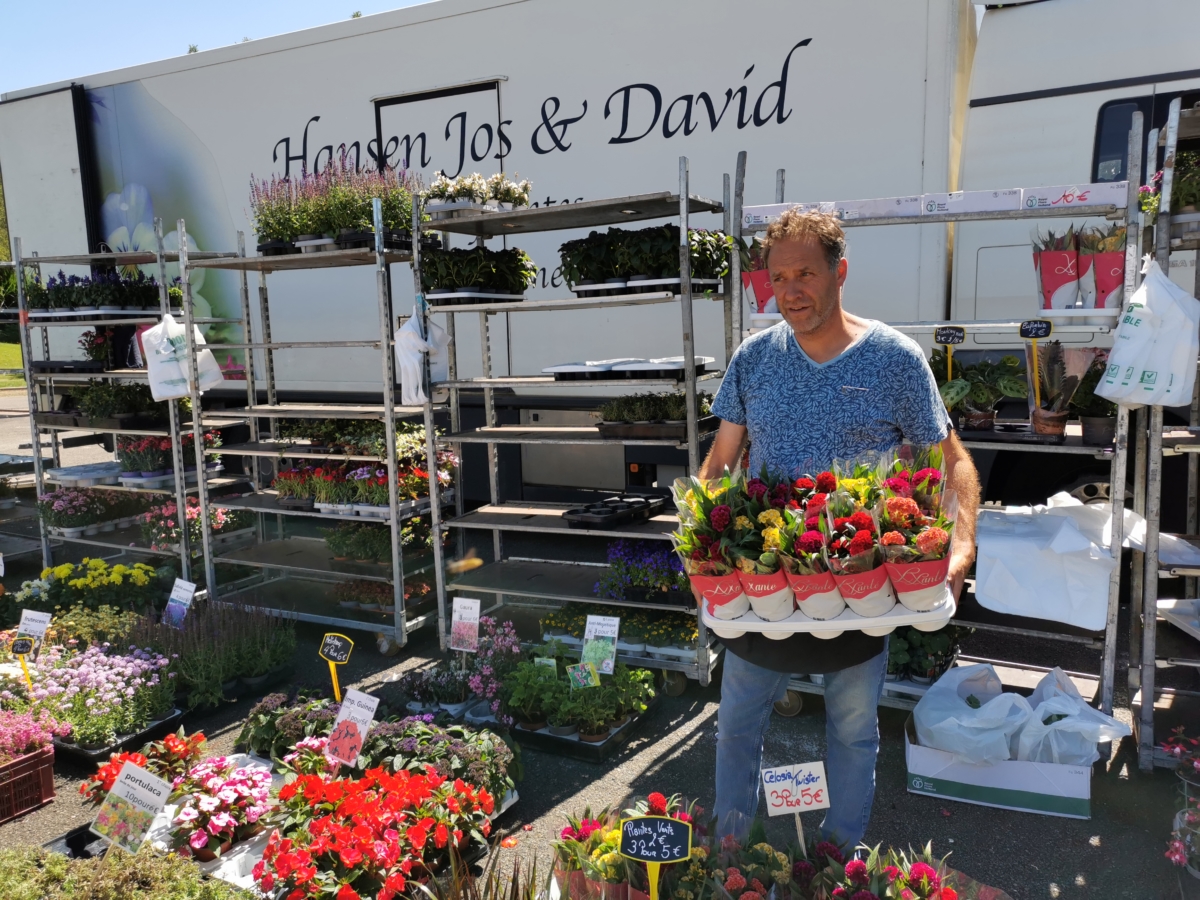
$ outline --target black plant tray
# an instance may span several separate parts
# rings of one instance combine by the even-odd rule
[[[39,412],[33,414],[33,419],[35,424],[39,425],[59,427],[73,427],[80,418],[71,413],[57,412]]]
[[[694,595],[690,591],[670,590],[665,591],[639,587],[626,587],[624,590],[625,600],[634,602],[670,605],[690,610],[694,609],[696,604]],[[603,602],[602,598],[599,602]]]
[[[608,423],[602,422],[597,426],[601,437],[624,439],[672,439],[682,441],[687,441],[686,422],[631,423]],[[719,424],[718,416],[702,416],[698,421],[698,434],[702,435],[716,430]]]
[[[636,716],[631,716],[628,722],[602,743],[594,744],[582,741],[576,737],[562,737],[550,734],[548,728],[535,732],[527,731],[515,725],[510,732],[522,746],[558,756],[563,756],[594,763],[600,763],[611,756],[628,741],[629,737],[642,723],[654,706],[653,701],[645,712]]]
[[[183,710],[176,708],[168,717],[140,732],[127,736],[113,745],[96,750],[86,750],[75,744],[66,744],[56,737],[53,741],[56,758],[67,757],[87,763],[105,763],[113,753],[138,749],[149,741],[156,739],[176,730],[184,714]]]
[[[300,248],[296,247],[293,242],[276,239],[257,244],[257,250],[261,256],[275,256],[301,253]]]
[[[90,832],[90,823],[78,826],[42,845],[44,849],[61,854],[72,860],[83,859],[101,858],[107,853],[109,844],[104,840]]]
[[[612,498],[586,506],[569,509],[562,515],[571,528],[609,528],[646,520],[660,513],[665,505],[665,499],[660,497],[647,497],[630,495]],[[621,509],[613,508],[621,505],[626,507]]]
[[[54,374],[74,374],[101,373],[106,370],[106,365],[103,361],[55,360],[31,361],[31,367],[34,372]]]
[[[1065,443],[1066,435],[1037,434],[1031,431],[983,430],[963,430],[958,433],[961,440],[966,441],[1042,444],[1058,445]]]

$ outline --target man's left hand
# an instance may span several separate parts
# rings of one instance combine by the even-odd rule
[[[952,552],[948,575],[949,584],[956,601],[960,598],[966,576],[974,560],[972,553],[960,550],[956,550]]]

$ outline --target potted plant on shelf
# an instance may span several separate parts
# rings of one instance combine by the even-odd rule
[[[954,378],[940,382],[939,392],[948,410],[961,410],[963,431],[991,431],[994,425],[997,404],[1005,397],[1023,399],[1028,396],[1029,386],[1024,377],[1025,373],[1016,357],[1006,354],[994,363],[984,360],[958,369],[955,362]],[[935,351],[930,364],[936,378],[946,371],[945,358],[941,351]]]
[[[276,475],[272,487],[278,493],[278,505],[286,509],[312,510],[314,505],[313,494],[313,468],[308,466],[282,470]]]
[[[497,173],[486,180],[487,196],[486,205],[502,211],[509,211],[516,208],[529,207],[532,186],[530,181],[526,180],[518,182],[511,181],[502,173]]]
[[[1030,387],[1027,393],[1035,398],[1030,408],[1031,427],[1034,433],[1050,435],[1064,435],[1069,411],[1069,404],[1083,378],[1095,360],[1096,352],[1095,348],[1066,348],[1058,341],[1043,341],[1036,345],[1038,357],[1037,373],[1040,389],[1035,391]],[[1033,378],[1033,342],[1026,342],[1027,373]]]
[[[912,658],[909,652],[910,646],[905,635],[901,634],[902,629],[898,629],[889,636],[888,653],[888,661],[885,680],[893,682],[902,680],[906,675]]]
[[[521,729],[536,731],[546,727],[546,716],[550,702],[555,695],[557,674],[554,669],[531,662],[521,662],[505,678],[503,692],[503,706]]]
[[[200,862],[211,861],[229,850],[232,845],[256,835],[264,829],[264,819],[270,809],[271,772],[263,767],[236,767],[223,757],[213,757],[192,767],[176,787],[175,795],[179,800],[177,810],[171,824],[170,848],[185,856],[193,856]]]
[[[572,691],[569,685],[563,681],[557,680],[545,705],[545,712],[550,734],[560,737],[572,737],[578,735],[579,727],[577,719],[581,706],[576,691]]]
[[[922,632],[912,628],[906,635],[911,656],[910,677],[915,683],[929,685],[953,665],[958,653],[957,626],[949,625],[934,632]]]
[[[574,691],[577,707],[574,720],[578,723],[580,741],[588,743],[599,743],[608,739],[611,734],[610,722],[616,717],[617,704],[612,689],[602,685],[598,687],[584,688]]]
[[[690,608],[693,600],[688,581],[678,556],[668,547],[656,541],[620,540],[608,544],[608,566],[595,586],[595,591],[599,596],[620,600],[637,600],[650,603],[668,603]],[[623,626],[621,635],[627,643],[631,638],[627,628]]]
[[[1082,443],[1091,446],[1107,446],[1112,444],[1115,439],[1117,404],[1095,394],[1095,390],[1106,368],[1108,353],[1103,351],[1098,354],[1087,371],[1070,401],[1070,409],[1080,417],[1082,432]]]

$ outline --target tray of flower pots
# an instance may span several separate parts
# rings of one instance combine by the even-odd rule
[[[123,735],[119,733],[115,742],[105,746],[94,744],[81,743],[69,736],[65,738],[54,737],[56,756],[70,758],[86,763],[103,762],[112,754],[140,746],[177,729],[185,711],[175,707],[168,715],[156,721],[152,721],[143,729],[135,733]]]
[[[611,497],[583,507],[572,508],[563,513],[563,517],[571,528],[610,528],[646,520],[660,513],[665,505],[665,498],[646,497],[631,495],[624,495],[617,497]]]

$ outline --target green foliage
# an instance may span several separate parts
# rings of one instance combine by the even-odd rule
[[[159,855],[147,844],[135,855],[113,851],[101,858],[73,860],[37,847],[17,846],[0,850],[0,882],[5,900],[251,900],[255,895],[204,875],[192,860],[174,855]]]
[[[505,678],[503,704],[519,721],[528,722],[540,721],[546,714],[556,696],[558,680],[554,669],[531,662],[522,662]]]
[[[1095,390],[1106,368],[1106,357],[1098,357],[1089,368],[1070,401],[1070,409],[1081,417],[1111,417],[1116,415],[1117,409],[1116,404],[1095,394]]]
[[[568,241],[559,246],[563,276],[571,285],[584,281],[602,281],[608,278],[626,278],[633,275],[647,275],[657,279],[680,277],[679,252],[679,229],[677,225],[661,225],[633,231],[612,227],[606,232],[593,231],[587,237]],[[707,279],[722,278],[728,270],[730,255],[733,249],[733,239],[720,232],[696,229],[689,231],[689,250],[693,277]]]
[[[601,419],[606,422],[677,421],[685,420],[687,416],[686,392],[681,391],[668,394],[636,394],[613,398],[600,407]],[[698,417],[707,416],[711,410],[711,395],[704,392],[698,392]]]
[[[1028,383],[1025,377],[1025,369],[1014,355],[1006,355],[995,363],[984,361],[963,367],[954,362],[954,378],[948,381],[943,380],[946,372],[946,360],[943,351],[935,351],[931,357],[930,365],[939,383],[939,392],[948,410],[961,406],[970,412],[990,412],[1003,397],[1025,399],[1028,395]]]
[[[490,250],[484,246],[467,249],[429,250],[422,255],[421,277],[423,290],[428,291],[437,288],[457,288],[477,287],[486,292],[521,294],[534,283],[538,271],[537,267],[526,253],[518,248]]]
[[[134,413],[155,413],[166,418],[166,409],[165,404],[155,402],[147,385],[141,384],[123,384],[110,381],[90,380],[86,385],[70,389],[70,394],[76,406],[81,413],[91,418],[108,418],[119,414]]]

